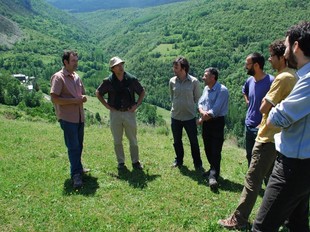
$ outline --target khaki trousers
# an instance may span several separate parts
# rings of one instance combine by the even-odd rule
[[[135,112],[131,112],[127,111],[126,112],[116,111],[110,111],[110,128],[113,136],[114,142],[114,149],[118,163],[125,163],[125,158],[123,145],[122,140],[123,142],[123,136],[124,130],[126,136],[129,141],[130,147],[130,154],[132,163],[135,163],[139,161],[139,151],[137,141],[137,129],[136,116]]]
[[[240,215],[244,220],[248,220],[250,214],[254,206],[263,182],[264,178],[269,175],[270,175],[270,171],[273,167],[276,156],[275,144],[271,142],[263,143],[255,142],[252,153],[252,157],[250,165],[248,170],[246,174],[244,186],[239,202],[239,204],[236,210],[240,213]]]

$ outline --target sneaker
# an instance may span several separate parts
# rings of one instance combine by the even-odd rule
[[[218,186],[218,183],[216,179],[214,178],[210,178],[209,181],[209,185],[212,191],[213,190],[217,190]]]
[[[82,187],[83,184],[81,174],[79,173],[75,174],[74,174],[72,178],[73,182],[73,188],[78,188]]]
[[[117,168],[120,170],[123,170],[127,168],[125,164],[123,163],[119,163]]]
[[[132,164],[133,168],[135,169],[142,170],[143,169],[143,165],[138,161],[138,162]]]
[[[226,219],[220,219],[218,222],[219,225],[229,230],[243,230],[248,228],[249,226],[249,224],[247,220],[243,219],[241,219],[240,215],[238,216],[237,212],[230,217]]]

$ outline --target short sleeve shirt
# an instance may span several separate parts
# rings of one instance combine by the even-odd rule
[[[265,99],[269,102],[274,106],[281,102],[283,100],[287,97],[293,88],[297,80],[294,70],[287,68],[277,75],[265,97]],[[263,114],[262,120],[259,128],[258,135],[256,139],[256,141],[263,143],[270,142],[274,142],[274,136],[275,134],[280,132],[282,128],[274,127],[269,127],[267,128],[266,124],[268,116],[268,114]]]
[[[109,77],[105,79],[97,89],[97,90],[101,96],[103,96],[108,93],[108,99],[107,103],[112,107],[116,109],[129,108],[135,104],[136,104],[135,99],[135,93],[139,95],[144,91],[144,89],[136,77],[131,74],[125,71],[124,75],[124,79],[120,82],[114,74],[113,74]]]
[[[82,82],[80,78],[77,73],[70,74],[67,70],[63,68],[58,72],[54,74],[51,78],[51,88],[50,93],[56,94],[58,96],[62,98],[73,98],[80,97],[85,94],[85,90]],[[63,120],[74,123],[84,122],[85,118],[84,114],[83,103],[79,104],[72,104],[64,105],[54,104],[56,115],[58,120],[62,119]]]
[[[269,90],[274,78],[272,75],[268,74],[261,80],[257,81],[256,82],[254,77],[252,76],[248,78],[244,85],[241,92],[247,96],[249,100],[249,104],[245,120],[245,125],[253,127],[257,127],[261,122],[262,118],[262,115],[259,110],[260,108],[261,103],[266,94]]]

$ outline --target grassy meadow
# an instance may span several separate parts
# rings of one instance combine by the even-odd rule
[[[85,185],[80,191],[72,189],[69,174],[69,164],[61,130],[57,123],[50,123],[20,119],[12,120],[5,112],[10,109],[0,104],[0,231],[224,231],[217,224],[218,219],[228,216],[233,211],[237,204],[243,184],[243,180],[247,167],[244,149],[237,148],[232,139],[226,140],[223,149],[222,170],[219,188],[218,192],[212,192],[201,174],[195,172],[189,150],[189,141],[184,138],[185,152],[184,168],[170,168],[174,158],[173,142],[171,132],[167,135],[162,128],[150,127],[140,125],[138,129],[138,137],[140,149],[140,158],[146,168],[142,171],[133,171],[131,165],[127,139],[124,139],[128,171],[118,172],[111,134],[107,124],[89,126],[85,128],[85,136],[83,162],[86,167],[91,168],[91,172],[83,177]],[[204,152],[200,135],[200,143],[203,162],[207,170],[208,164]],[[261,200],[260,196],[250,219],[252,220]]]

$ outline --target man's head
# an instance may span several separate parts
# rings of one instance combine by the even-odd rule
[[[187,75],[189,71],[189,63],[187,59],[183,57],[178,57],[177,59],[173,61],[173,68],[175,75],[179,76],[182,72],[185,72]]]
[[[119,73],[124,72],[124,64],[125,62],[118,57],[112,57],[110,60],[109,64],[110,70],[114,73]]]
[[[285,57],[288,61],[290,65],[296,68],[303,66],[306,62],[309,62],[310,58],[310,22],[303,22],[293,26],[287,31],[286,35],[285,44],[286,46]]]
[[[269,51],[270,55],[268,60],[271,64],[273,68],[279,71],[283,68],[286,67],[286,60],[284,57],[284,53],[286,48],[284,44],[284,40],[277,40],[270,44],[269,47]]]
[[[263,70],[265,63],[265,59],[261,54],[256,52],[257,53],[253,53],[247,56],[245,66],[248,75],[255,76],[255,75],[257,72],[258,71],[263,71]]]
[[[63,53],[62,60],[62,61],[65,67],[68,72],[72,73],[77,70],[78,64],[78,54],[76,52],[72,51],[66,51]]]
[[[204,80],[205,86],[209,86],[210,88],[213,87],[213,86],[218,79],[218,77],[219,73],[217,69],[212,67],[210,67],[206,69],[205,68],[204,75],[202,78],[203,82]]]

